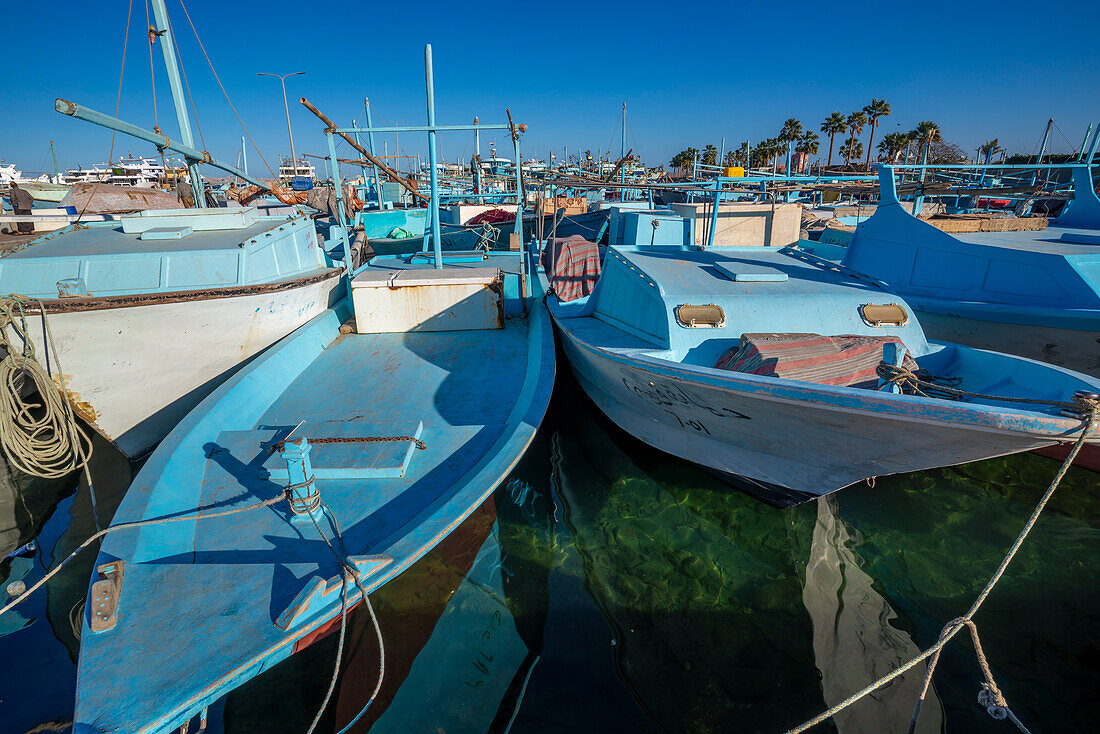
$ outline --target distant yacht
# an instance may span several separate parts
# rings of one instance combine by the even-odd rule
[[[5,165],[0,165],[0,184],[6,185],[12,182],[21,180],[23,172],[15,168],[14,164],[7,164]]]
[[[304,177],[314,181],[315,178],[315,167],[304,159],[300,159],[292,160],[287,158],[282,160],[278,170],[278,176],[281,181],[285,181],[295,177]]]
[[[160,185],[170,184],[178,165],[170,161],[167,169],[161,159],[130,155],[120,156],[117,161],[95,165],[90,168],[79,167],[68,169],[62,177],[62,182],[70,185],[79,183],[100,182],[123,186],[150,188]]]

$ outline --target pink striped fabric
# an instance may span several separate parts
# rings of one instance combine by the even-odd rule
[[[544,265],[548,274],[552,290],[561,302],[567,302],[588,295],[593,289],[600,276],[600,263],[598,245],[585,239],[578,234],[569,237],[551,239],[544,253]]]
[[[721,369],[829,385],[876,389],[878,382],[876,370],[883,357],[883,347],[887,342],[905,346],[897,337],[889,336],[842,335],[830,336],[800,333],[742,334],[739,346],[730,349],[719,358],[716,367]],[[917,365],[906,348],[903,359],[905,367],[916,371]]]

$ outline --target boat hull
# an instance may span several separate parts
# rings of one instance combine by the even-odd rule
[[[129,457],[142,455],[163,439],[176,423],[246,361],[327,309],[339,280],[339,270],[329,270],[321,277],[298,278],[282,290],[238,288],[241,296],[181,298],[165,293],[154,299],[133,300],[146,305],[116,306],[122,299],[102,299],[98,308],[81,309],[75,300],[71,310],[53,310],[70,308],[63,300],[47,303],[47,320],[62,367],[71,402],[77,415]],[[53,359],[43,342],[41,323],[32,318],[32,340],[39,360]]]
[[[63,200],[70,189],[70,185],[35,181],[20,182],[20,187],[29,193],[35,201],[39,201],[57,203]]]
[[[612,421],[647,444],[700,465],[720,475],[733,475],[735,487],[777,505],[793,505],[873,477],[957,464],[1021,452],[1068,440],[1073,436],[1053,430],[1047,435],[1016,419],[964,423],[952,415],[968,406],[953,403],[941,409],[923,408],[904,400],[888,408],[888,396],[865,391],[844,390],[852,395],[828,396],[812,385],[775,380],[771,387],[752,380],[742,386],[738,377],[650,358],[639,359],[611,353],[582,341],[561,325],[567,319],[556,319],[570,366],[586,393]]]
[[[1100,333],[1090,330],[1081,330],[991,321],[918,309],[917,313],[927,336],[940,341],[948,341],[988,350],[1008,353],[1055,365],[1100,378]]]

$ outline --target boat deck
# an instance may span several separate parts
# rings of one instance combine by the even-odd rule
[[[1089,229],[1051,226],[1044,230],[1032,231],[953,233],[949,233],[956,239],[967,244],[1034,252],[1055,255],[1065,255],[1100,254],[1100,231]]]
[[[336,336],[256,419],[197,438],[185,440],[169,460],[201,465],[195,485],[166,470],[155,487],[134,487],[121,510],[115,523],[193,510],[198,504],[222,510],[281,495],[286,483],[286,462],[269,448],[299,425],[295,437],[393,439],[367,443],[313,443],[311,457],[321,498],[339,521],[348,555],[385,554],[396,560],[364,583],[370,590],[414,561],[473,510],[495,485],[477,474],[499,458],[500,443],[515,427],[529,359],[528,320],[509,320],[501,330]],[[161,716],[186,701],[197,705],[220,686],[235,683],[287,654],[294,637],[274,623],[312,579],[335,579],[340,569],[308,517],[288,524],[285,503],[271,507],[198,522],[146,527],[131,535],[117,535],[103,548],[106,554],[128,557],[116,628],[104,633],[87,633],[83,640],[76,720],[109,729],[137,731],[140,724],[166,725]],[[171,661],[160,660],[137,675],[117,676],[121,661],[149,661],[145,651],[171,651]],[[327,602],[339,608],[339,593],[334,581]],[[421,450],[404,436],[418,437],[425,445]],[[511,466],[490,467],[502,478]],[[256,384],[256,399],[261,401],[265,387]],[[324,533],[332,540],[332,528],[323,522]]]

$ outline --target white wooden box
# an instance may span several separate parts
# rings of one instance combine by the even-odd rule
[[[441,269],[400,270],[366,270],[352,280],[352,291],[357,333],[397,333],[409,331],[440,331],[494,329],[503,328],[503,276],[500,269],[491,267],[469,268],[445,267]]]

